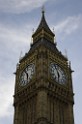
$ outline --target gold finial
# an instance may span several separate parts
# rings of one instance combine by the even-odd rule
[[[53,28],[53,33],[55,33],[54,26]]]
[[[71,62],[70,60],[68,64],[70,69],[71,69]]]
[[[32,47],[33,41],[33,37],[31,37],[30,47],[31,45]],[[34,27],[32,30],[32,36],[34,33]]]
[[[65,51],[65,56],[68,60],[68,56],[66,48]]]
[[[44,15],[45,12],[45,8],[43,4],[42,8],[42,12]]]
[[[56,39],[56,35],[54,38],[54,43],[57,44]],[[53,30],[52,28],[54,35],[55,33],[54,27],[53,26]]]
[[[33,38],[31,37],[30,47],[31,45],[32,47],[33,42]]]
[[[21,60],[23,56],[23,52],[22,51],[20,52],[19,61]]]
[[[34,34],[34,27],[32,30],[32,34]]]

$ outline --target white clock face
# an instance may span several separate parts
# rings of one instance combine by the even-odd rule
[[[20,84],[21,86],[25,86],[32,78],[34,74],[35,70],[35,65],[33,64],[29,65],[23,70],[23,71],[20,76]]]
[[[50,66],[50,72],[53,79],[55,79],[55,81],[61,84],[65,84],[66,82],[66,78],[67,80],[65,73],[61,68],[61,67],[54,63],[51,63]]]

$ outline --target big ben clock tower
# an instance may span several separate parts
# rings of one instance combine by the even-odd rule
[[[42,11],[42,15],[40,23],[37,29],[32,36],[33,40],[33,42],[31,45],[29,52],[25,54],[25,56],[20,60],[16,70],[15,93],[14,91],[14,124],[74,124],[73,110],[73,106],[74,102],[73,95],[72,79],[71,75],[72,71],[70,66],[68,63],[68,59],[58,50],[55,42],[54,41],[55,34],[51,31],[45,19],[45,14],[43,9]]]

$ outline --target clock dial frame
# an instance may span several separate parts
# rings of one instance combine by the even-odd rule
[[[66,75],[64,71],[58,64],[52,63],[50,65],[50,73],[52,78],[57,82],[61,84],[65,84],[67,79]]]
[[[25,69],[24,69],[20,75],[20,85],[23,86],[25,86],[28,82],[29,84],[29,82],[32,78],[34,74],[35,70],[35,65],[33,64],[29,64],[31,65],[27,65]]]

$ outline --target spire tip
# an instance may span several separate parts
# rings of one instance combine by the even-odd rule
[[[45,12],[45,8],[43,4],[42,9],[42,14],[46,13]]]

